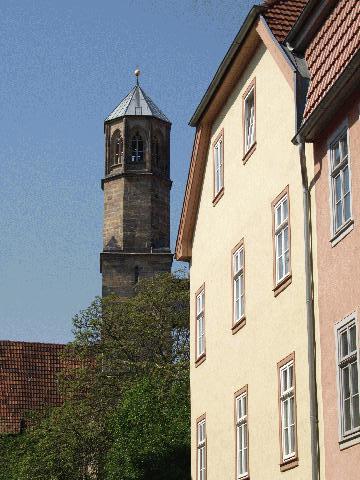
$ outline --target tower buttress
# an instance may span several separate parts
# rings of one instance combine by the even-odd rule
[[[170,191],[172,183],[170,179],[170,136],[171,124],[168,119],[141,88],[137,78],[137,84],[106,119],[104,124],[105,140],[105,175],[102,181],[104,196],[103,250],[100,256],[100,268],[102,275],[102,296],[114,294],[125,298],[133,295],[136,283],[143,277],[149,277],[161,272],[170,272],[173,256],[170,250]]]

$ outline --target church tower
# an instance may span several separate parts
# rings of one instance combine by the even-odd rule
[[[102,275],[102,295],[115,294],[125,298],[133,294],[136,283],[143,277],[149,277],[161,272],[170,272],[173,256],[170,250],[170,191],[172,183],[170,179],[170,136],[171,124],[169,120],[148,96],[139,85],[139,70],[135,70],[136,85],[107,118],[104,125],[105,141],[105,176],[102,181],[102,188],[104,192],[104,209],[103,250],[100,256],[100,268]]]

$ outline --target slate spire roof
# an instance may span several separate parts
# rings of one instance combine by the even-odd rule
[[[105,122],[125,116],[150,116],[155,117],[166,122],[171,123],[169,119],[166,116],[153,101],[137,83],[128,94],[110,114],[105,120]]]

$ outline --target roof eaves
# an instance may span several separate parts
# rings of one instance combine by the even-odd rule
[[[248,14],[239,31],[221,63],[213,78],[202,99],[195,111],[189,122],[189,126],[196,126],[207,107],[231,63],[239,47],[242,43],[257,17],[265,8],[263,5],[254,5]]]
[[[346,97],[352,94],[358,87],[360,80],[360,51],[355,55],[345,69],[313,111],[301,126],[292,140],[293,144],[297,144],[302,140],[309,142],[313,142],[317,132],[323,128],[323,124],[329,121],[332,117],[334,113],[344,102]]]

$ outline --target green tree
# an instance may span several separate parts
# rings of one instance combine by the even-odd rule
[[[45,414],[32,417],[28,431],[16,437],[0,440],[0,458],[7,459],[1,464],[0,480],[30,480],[139,479],[184,479],[189,478],[189,291],[188,280],[177,275],[163,274],[139,283],[135,297],[122,301],[116,297],[97,298],[89,307],[74,317],[74,341],[70,344],[66,355],[69,363],[78,365],[62,373],[61,386],[65,400],[63,406],[51,409]],[[13,442],[17,443],[17,452],[13,455],[9,446]]]

